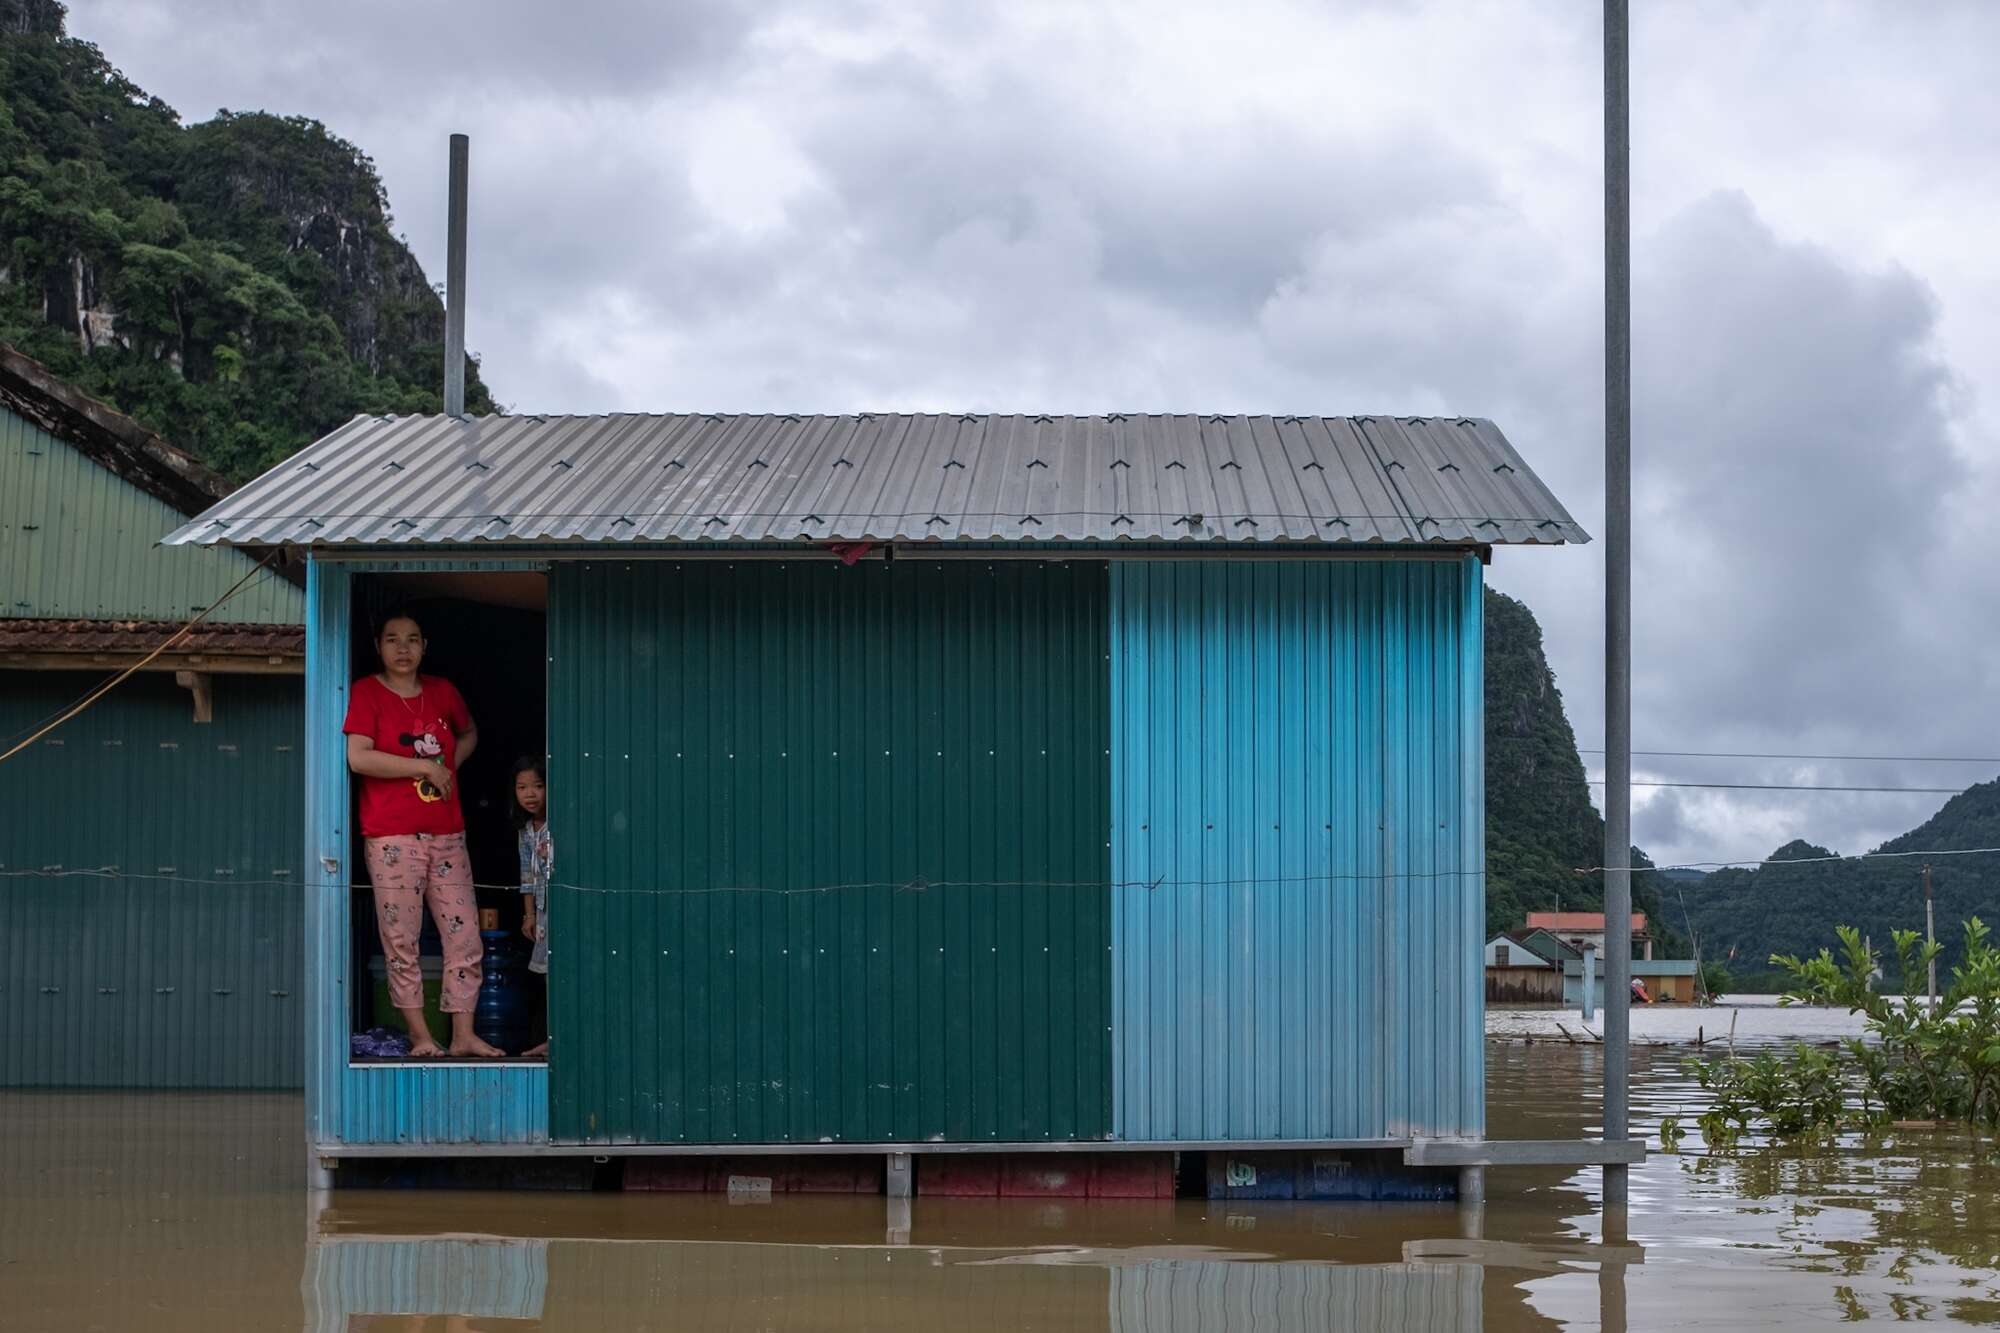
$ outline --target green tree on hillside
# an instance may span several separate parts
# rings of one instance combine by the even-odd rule
[[[93,45],[63,35],[63,7],[50,0],[0,1],[0,338],[238,480],[259,472],[357,413],[421,413],[441,410],[443,310],[408,248],[393,236],[382,186],[368,157],[309,118],[227,113],[185,129],[173,109],[124,78]],[[468,365],[467,410],[492,411],[491,396]]]

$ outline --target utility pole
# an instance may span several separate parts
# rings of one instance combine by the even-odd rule
[[[1608,1143],[1629,1138],[1629,1024],[1631,949],[1630,821],[1631,481],[1629,131],[1628,0],[1605,0],[1603,7],[1606,439],[1605,444],[1605,733],[1606,737],[1605,886],[1604,1138]],[[1604,1166],[1603,1198],[1606,1205],[1624,1205],[1628,1198],[1628,1174],[1625,1165]]]
[[[1922,868],[1926,919],[1926,945],[1935,945],[1933,891],[1931,867],[1929,863],[1925,863]],[[1929,1011],[1934,1012],[1937,1004],[1937,983],[1935,955],[1927,959],[1927,1006]]]

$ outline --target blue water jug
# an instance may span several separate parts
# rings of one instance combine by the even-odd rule
[[[516,930],[498,929],[481,931],[484,952],[482,981],[474,1009],[474,1030],[480,1038],[510,1054],[517,1054],[532,1045],[535,1014],[535,976],[527,967],[531,946]]]

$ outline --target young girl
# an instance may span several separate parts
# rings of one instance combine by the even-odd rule
[[[513,766],[513,816],[517,831],[521,893],[523,897],[523,934],[534,943],[529,969],[545,976],[548,970],[547,915],[547,894],[552,865],[552,842],[547,823],[545,771],[541,760],[523,755]],[[528,1056],[547,1055],[547,1039],[523,1054]]]

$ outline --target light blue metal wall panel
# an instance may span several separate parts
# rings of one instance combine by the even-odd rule
[[[307,1137],[310,1145],[539,1143],[547,1140],[548,1096],[545,1066],[351,1065],[349,1061],[351,886],[353,879],[349,785],[342,731],[350,680],[352,584],[348,569],[315,559],[308,564],[307,621],[306,847],[307,851],[306,982],[309,993],[306,1074]]]
[[[343,1068],[338,1142],[350,1144],[542,1144],[547,1142],[548,1082],[546,1065],[415,1064],[350,1066]]]
[[[1255,1263],[1172,1259],[1110,1267],[1109,1326],[1113,1333],[1194,1333],[1225,1328],[1233,1333],[1301,1333],[1356,1329],[1434,1333],[1483,1328],[1483,1266],[1466,1263],[1355,1264]]]
[[[548,1287],[548,1240],[421,1238],[399,1240],[349,1236],[314,1236],[308,1242],[303,1285],[310,1333],[343,1333],[383,1315],[443,1316],[448,1319],[541,1321]]]
[[[305,1105],[308,1144],[338,1140],[338,1097],[348,1058],[348,912],[347,897],[349,809],[343,739],[340,732],[346,706],[351,582],[345,571],[311,560],[307,567],[306,636],[304,881],[306,893],[304,924],[306,1007]]]
[[[1483,1130],[1482,1031],[1483,811],[1479,566],[1477,562],[1115,562],[1112,569],[1114,1127],[1127,1140],[1354,1139],[1476,1134]]]

